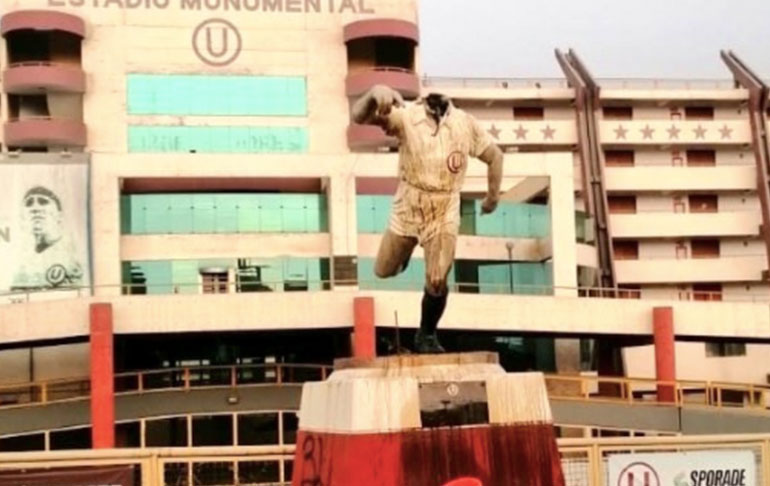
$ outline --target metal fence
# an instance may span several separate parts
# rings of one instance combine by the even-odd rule
[[[0,454],[0,471],[31,471],[55,468],[82,468],[124,465],[133,466],[137,477],[136,486],[196,486],[283,485],[290,484],[294,446],[259,446],[255,447],[227,447],[184,449],[132,449],[61,452]],[[770,435],[724,435],[718,436],[655,437],[587,439],[559,439],[559,448],[567,486],[616,486],[609,484],[608,459],[613,454],[715,450],[749,450],[754,453],[756,468],[755,485],[770,486]]]

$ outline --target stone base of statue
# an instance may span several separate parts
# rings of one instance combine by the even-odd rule
[[[564,481],[544,379],[541,373],[505,373],[495,353],[465,353],[459,354],[397,356],[367,360],[346,359],[335,362],[335,370],[326,381],[304,384],[299,418],[299,430],[293,470],[292,486],[440,486],[460,478],[474,478],[484,486],[564,486]]]

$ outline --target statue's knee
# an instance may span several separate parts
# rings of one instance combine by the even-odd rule
[[[429,277],[427,281],[426,289],[431,295],[438,296],[444,295],[447,291],[447,283],[445,278],[437,277]]]

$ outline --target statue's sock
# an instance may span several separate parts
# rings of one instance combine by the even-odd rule
[[[446,306],[448,295],[448,291],[446,288],[440,296],[434,296],[425,289],[422,301],[422,312],[421,316],[420,329],[423,333],[430,334],[434,333],[443,314]]]

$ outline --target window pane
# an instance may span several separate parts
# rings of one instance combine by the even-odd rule
[[[85,428],[81,428],[63,431],[54,431],[50,433],[50,450],[56,450],[79,449],[91,449],[91,430],[90,426]]]
[[[121,448],[140,448],[140,422],[130,422],[128,423],[120,423],[115,425],[115,435],[116,447]]]
[[[42,451],[45,447],[45,441],[44,434],[38,433],[11,437],[7,437],[0,439],[0,452],[11,452],[34,451]]]
[[[189,234],[193,232],[193,195],[183,194],[169,196],[169,211],[170,225],[169,232],[176,234]]]
[[[261,228],[259,229],[263,232],[281,232],[283,220],[280,197],[277,195],[265,195],[260,197],[259,206]]]
[[[306,127],[267,127],[219,126],[151,126],[133,125],[128,127],[128,140],[129,152],[138,153],[160,153],[164,152],[193,153],[303,153],[308,149],[308,131]]]
[[[238,205],[239,199],[237,195],[222,194],[216,196],[214,201],[215,207],[215,233],[236,233],[238,229]]]
[[[175,417],[166,419],[150,420],[146,421],[145,432],[145,443],[147,447],[187,447],[187,422],[185,417]]]
[[[204,463],[193,463],[193,486],[222,486],[235,484],[234,467],[234,462],[208,462]]]
[[[189,464],[185,463],[164,463],[164,486],[189,486],[189,478],[188,476]]]
[[[234,444],[233,439],[233,420],[231,415],[218,415],[216,416],[196,416],[192,418],[193,438],[193,446],[197,447],[202,446],[230,446]]]
[[[277,484],[280,480],[279,461],[244,461],[238,463],[238,478],[240,484]]]
[[[264,414],[242,414],[238,415],[238,445],[269,445],[278,444],[278,413],[266,413]]]
[[[170,229],[169,206],[169,202],[165,195],[144,195],[145,209],[145,232],[148,234],[161,234],[168,233]]]
[[[147,74],[133,73],[127,75],[128,114],[208,115],[253,116],[305,116],[307,112],[306,99],[306,81],[304,77],[225,75]]]
[[[290,412],[282,412],[283,426],[283,444],[296,444],[296,439],[298,427],[298,417],[296,413]]]

